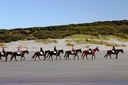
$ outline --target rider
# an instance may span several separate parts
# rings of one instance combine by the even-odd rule
[[[90,43],[88,47],[89,48],[89,52],[92,53],[92,49]]]
[[[72,46],[72,54],[76,53],[75,52],[75,49],[73,44]]]
[[[3,55],[5,52],[4,47],[2,47],[2,51],[1,54]]]
[[[21,52],[21,51],[20,47],[17,47],[17,53],[20,54]]]
[[[57,50],[55,45],[54,48],[54,53],[57,53]]]
[[[41,46],[40,50],[40,54],[43,54],[43,50]]]
[[[112,52],[115,53],[115,46],[113,44]]]

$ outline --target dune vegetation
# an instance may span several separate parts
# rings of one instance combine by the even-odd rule
[[[88,40],[91,39],[110,40],[108,39],[113,38],[123,41],[127,41],[128,39],[128,20],[119,20],[117,21],[107,21],[88,23],[75,24],[63,25],[54,26],[40,27],[23,28],[9,29],[1,29],[0,32],[0,43],[15,41],[22,40],[34,40],[43,39],[41,40],[52,38],[50,39],[55,39],[72,38],[76,38]]]

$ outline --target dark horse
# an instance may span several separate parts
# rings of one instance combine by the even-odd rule
[[[53,55],[57,56],[56,57],[56,61],[59,56],[60,60],[61,60],[60,52],[61,53],[63,54],[65,52],[62,50],[58,50],[57,53],[54,53],[54,51],[49,51],[48,55],[46,56],[49,57],[48,59],[52,58],[51,59],[53,60]]]
[[[14,52],[12,53],[11,62],[14,57],[17,62],[16,56],[21,56],[21,62],[23,57],[24,59],[22,60],[25,60],[25,56],[24,55],[25,53],[29,54],[28,50],[24,50],[23,52],[22,50],[20,54],[17,53],[19,52]]]
[[[5,62],[7,62],[8,56],[8,55],[12,55],[12,52],[8,51],[3,51],[5,52],[0,52],[0,58],[2,61],[1,57],[5,57]]]
[[[48,51],[43,52],[45,51],[40,51],[42,52],[39,51],[34,53],[33,57],[31,57],[36,59],[34,59],[35,61],[38,56],[39,61],[40,59],[41,61],[40,56],[44,56],[44,61],[46,57],[46,56],[49,52],[51,50],[46,50]]]
[[[95,53],[97,52],[95,51],[99,51],[98,47],[96,47],[96,48],[91,51],[93,52],[89,52],[89,50],[87,50],[83,51],[82,55],[81,56],[83,60],[86,55],[87,61],[88,59],[87,55],[92,55],[92,59],[95,59],[96,57]]]
[[[69,60],[70,60],[69,55],[74,55],[74,61],[76,56],[77,56],[79,60],[78,52],[79,53],[80,52],[81,53],[82,52],[81,49],[77,49],[76,51],[75,49],[73,54],[71,50],[70,51],[66,51],[64,57],[67,61],[67,57],[68,59]]]
[[[106,58],[109,56],[112,60],[111,54],[115,54],[116,55],[115,59],[117,59],[118,55],[119,51],[120,52],[124,53],[123,49],[115,49],[113,53],[113,50],[108,50],[105,56],[103,57]]]

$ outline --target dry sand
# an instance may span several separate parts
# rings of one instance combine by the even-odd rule
[[[65,46],[64,40],[59,40],[59,43],[57,44],[51,44],[45,45],[41,43],[37,43],[33,41],[21,41],[9,43],[5,44],[9,47],[4,49],[9,51],[13,50],[16,51],[18,45],[22,45],[27,46],[28,50],[30,51],[29,55],[25,55],[26,59],[25,61],[20,61],[20,57],[16,57],[18,58],[18,61],[12,61],[4,62],[4,57],[2,61],[0,61],[0,85],[128,85],[128,52],[127,47],[123,48],[124,49],[124,53],[119,53],[119,57],[118,59],[114,59],[115,55],[112,55],[113,59],[107,58],[109,59],[104,59],[104,55],[106,54],[106,50],[108,49],[112,49],[109,47],[99,46],[100,50],[100,52],[97,52],[96,55],[97,56],[95,60],[91,60],[91,56],[87,56],[89,57],[89,60],[81,60],[83,59],[77,60],[73,60],[73,56],[70,56],[71,60],[66,60],[63,58],[64,54],[61,55],[62,59],[63,60],[48,60],[44,61],[42,56],[41,60],[42,59],[40,62],[39,60],[35,61],[32,59],[31,58],[33,55],[35,51],[39,51],[39,47],[43,47],[44,50],[49,50],[47,49],[53,50],[53,47],[56,45],[58,49],[62,49],[63,48],[64,50],[71,49],[71,47],[69,47]],[[75,44],[76,48],[80,48],[85,49],[87,48],[81,48],[83,47],[78,45],[76,46]],[[94,48],[97,45],[93,45]],[[78,55],[81,56],[81,54]],[[9,58],[11,57],[10,55]]]

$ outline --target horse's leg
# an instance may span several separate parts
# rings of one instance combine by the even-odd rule
[[[92,56],[92,60],[96,58],[96,55],[94,53]]]
[[[94,55],[94,60],[96,57],[96,55]]]
[[[115,59],[117,59],[118,55],[116,52],[116,56]]]
[[[81,57],[84,61],[84,58],[85,54],[84,53]]]
[[[7,62],[7,58],[8,59],[6,55],[5,57],[5,62]]]
[[[79,57],[76,53],[76,55],[79,61]]]
[[[112,60],[111,54],[109,55]]]
[[[68,53],[68,60],[70,60],[69,55]]]
[[[24,56],[25,55],[21,54],[21,62],[22,60]]]
[[[24,58],[23,61],[25,61],[25,56],[22,57]]]
[[[50,55],[49,53],[46,57],[45,55],[45,61]]]
[[[75,61],[76,54],[74,54],[74,59]]]
[[[107,52],[106,55],[105,54],[104,58],[107,58]]]
[[[65,52],[64,59],[66,57],[66,53]]]
[[[93,55],[92,53],[92,61],[93,59],[94,53]]]
[[[37,56],[38,55],[35,55],[34,60],[36,60]]]
[[[87,53],[86,55],[86,59],[88,60]]]
[[[66,52],[64,56],[65,60],[67,60],[67,56]]]
[[[53,60],[53,55],[51,55],[51,59]]]
[[[65,60],[67,60],[67,55],[64,56]]]
[[[12,58],[11,56],[10,60],[11,62],[14,56],[12,54]]]
[[[37,53],[35,53],[32,58],[34,58],[36,54]]]
[[[83,61],[86,54],[83,54],[83,59],[82,57]]]
[[[22,62],[22,57],[23,57],[21,54],[21,59],[20,59]]]
[[[58,55],[60,59],[61,61],[61,56],[59,55]]]
[[[45,57],[46,57],[44,54],[44,59],[45,61]]]
[[[39,60],[42,60],[40,58],[40,54],[38,57]]]
[[[50,56],[52,55],[49,55],[48,58],[48,60],[50,60]]]
[[[81,56],[82,60],[83,59],[84,51]]]
[[[0,56],[0,60],[2,60],[1,55]]]
[[[15,57],[15,61],[17,61],[16,56],[13,57]]]
[[[59,55],[56,55],[56,61],[58,56]]]
[[[103,57],[107,59],[109,55],[107,52],[106,55]]]

